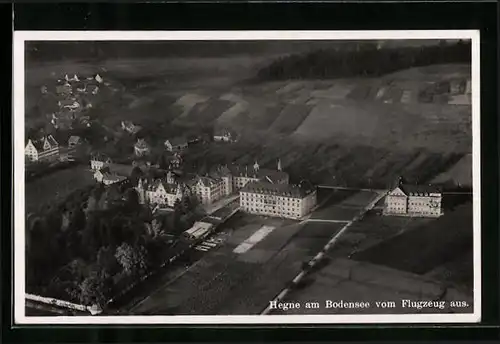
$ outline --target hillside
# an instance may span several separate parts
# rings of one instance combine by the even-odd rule
[[[92,72],[98,70],[103,77],[121,90],[100,106],[92,110],[93,127],[117,128],[121,120],[130,120],[144,128],[141,134],[153,142],[184,132],[193,132],[208,127],[232,129],[241,135],[241,141],[234,145],[217,145],[192,153],[189,162],[195,164],[205,161],[218,162],[252,162],[258,158],[260,165],[273,164],[279,157],[287,170],[296,178],[305,177],[319,183],[370,184],[384,186],[401,173],[420,182],[430,180],[456,163],[463,155],[471,152],[471,109],[467,86],[470,79],[470,64],[453,64],[419,67],[371,78],[342,78],[323,80],[270,81],[255,83],[242,82],[255,72],[256,67],[265,63],[266,59],[243,57],[234,58],[119,60],[110,60],[100,64],[73,63],[51,64],[49,68],[35,67],[27,71],[27,82],[32,88],[28,91],[27,103],[40,100],[38,84],[49,82],[55,75]],[[104,136],[100,128],[95,134],[89,133],[100,149],[115,148],[98,141]],[[33,115],[27,111],[28,126]],[[462,102],[455,102],[457,97],[463,97]]]

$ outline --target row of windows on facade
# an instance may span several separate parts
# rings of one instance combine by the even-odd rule
[[[245,208],[244,207],[245,211],[256,213],[261,213],[277,215],[297,216],[300,216],[300,213],[298,212],[285,211],[281,210],[282,211],[276,210],[266,210],[262,208],[252,207],[248,207],[250,208]]]
[[[278,196],[272,197],[265,195],[249,193],[242,193],[241,195],[242,199],[257,200],[265,199],[267,200],[274,199],[287,202],[288,203],[299,203],[301,199],[294,198],[282,197]]]
[[[242,206],[260,206],[265,205],[265,206],[274,208],[283,206],[283,204],[276,204],[276,203],[271,205],[264,203],[247,202],[242,200],[241,203]],[[294,204],[296,205],[288,205],[287,209],[300,209],[300,205],[298,204]]]

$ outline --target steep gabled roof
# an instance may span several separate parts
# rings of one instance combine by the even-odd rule
[[[82,139],[78,136],[73,135],[71,136],[70,137],[68,141],[69,144],[76,144],[80,142],[81,140]]]
[[[57,146],[58,144],[58,143],[52,135],[48,135],[46,138],[51,146]]]

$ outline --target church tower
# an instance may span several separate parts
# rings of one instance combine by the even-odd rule
[[[277,164],[277,169],[278,171],[282,171],[282,168],[281,161],[279,158]]]

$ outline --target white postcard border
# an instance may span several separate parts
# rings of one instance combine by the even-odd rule
[[[14,319],[15,325],[34,324],[162,324],[336,324],[345,324],[462,323],[472,323],[479,322],[481,318],[481,216],[480,143],[480,43],[478,30],[404,30],[400,31],[18,31],[14,31],[13,78],[14,99],[13,104],[13,137],[14,153],[13,160],[14,172],[13,195],[14,200],[13,219],[14,257],[12,267],[13,281]],[[24,200],[25,196],[24,161],[25,53],[25,41],[32,41],[178,41],[182,40],[199,41],[208,40],[212,41],[237,40],[245,41],[274,40],[397,40],[400,39],[470,39],[472,43],[472,73],[471,77],[472,91],[473,209],[473,238],[474,288],[474,312],[469,314],[423,314],[371,315],[301,315],[189,316],[53,316],[41,317],[25,315],[25,217]]]

